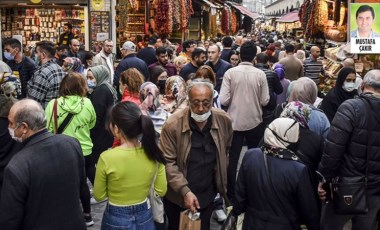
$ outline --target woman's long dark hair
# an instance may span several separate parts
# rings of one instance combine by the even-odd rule
[[[161,151],[156,142],[156,137],[154,128],[153,123],[150,117],[142,114],[141,110],[136,104],[132,102],[127,101],[117,103],[112,109],[110,119],[111,124],[116,125],[122,130],[126,137],[130,139],[137,138],[142,134],[141,143],[143,148],[150,159],[165,164],[166,162],[162,152]]]

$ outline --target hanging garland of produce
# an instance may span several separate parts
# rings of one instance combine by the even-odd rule
[[[156,14],[155,18],[157,30],[160,32],[164,30],[165,26],[165,25],[169,19],[167,18],[168,4],[169,2],[166,0],[158,0],[157,3]]]
[[[180,30],[181,26],[181,6],[180,1],[171,1],[172,5],[173,12],[172,23],[172,30],[175,31],[176,31]]]
[[[231,30],[232,34],[235,34],[237,31],[237,19],[236,12],[231,12]]]
[[[225,34],[229,34],[231,26],[230,28],[230,25],[231,18],[230,15],[230,11],[228,7],[226,5],[223,9],[222,14],[222,32]]]
[[[183,30],[187,29],[188,25],[188,21],[192,14],[194,14],[193,8],[192,5],[192,0],[181,0],[181,29]]]

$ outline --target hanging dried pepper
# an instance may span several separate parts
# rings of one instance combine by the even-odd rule
[[[158,0],[157,3],[156,16],[155,18],[157,30],[161,33],[163,33],[166,29],[167,23],[169,19],[168,17],[169,5],[170,5],[168,0]]]
[[[222,25],[222,29],[223,33],[228,34],[230,29],[230,22],[229,11],[228,7],[225,6],[223,9],[222,14],[222,22],[221,20]]]
[[[236,14],[235,12],[231,12],[231,30],[232,34],[235,34],[237,31],[237,19]]]
[[[172,30],[174,31],[178,31],[181,27],[181,6],[180,1],[171,1],[172,5],[173,12],[172,23]]]

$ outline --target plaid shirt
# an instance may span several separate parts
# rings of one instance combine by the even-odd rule
[[[28,97],[37,101],[41,104],[44,109],[50,100],[58,98],[59,90],[59,86],[65,74],[61,67],[52,60],[50,60],[44,64],[37,69],[33,76],[28,83]]]

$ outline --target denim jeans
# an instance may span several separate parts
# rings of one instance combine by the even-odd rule
[[[155,227],[153,219],[152,211],[148,206],[147,202],[136,205],[122,207],[114,206],[108,203],[104,213],[101,228],[103,230],[155,230]]]

